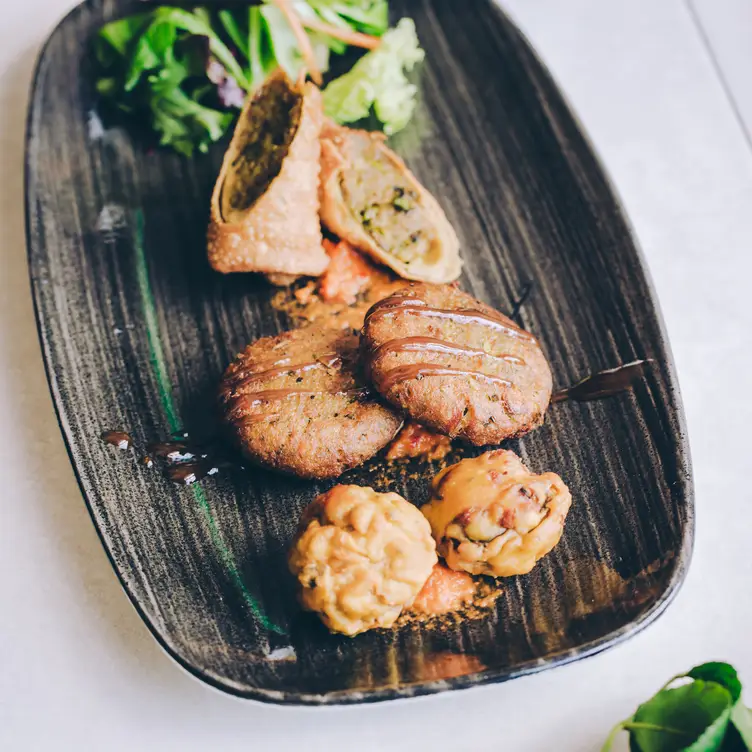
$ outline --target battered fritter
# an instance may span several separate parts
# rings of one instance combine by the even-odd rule
[[[443,471],[433,480],[431,501],[421,509],[430,523],[439,553],[451,569],[470,573],[502,577],[527,574],[543,556],[549,553],[560,540],[572,499],[569,490],[558,475],[551,473],[537,475],[530,472],[517,455],[507,450],[495,450],[471,459],[466,459]]]
[[[498,444],[505,439],[520,436],[541,425],[551,397],[552,379],[549,366],[536,339],[505,316],[453,286],[437,286],[414,283],[404,289],[375,304],[366,315],[362,344],[367,374],[378,392],[389,402],[407,413],[413,420],[449,436],[462,438],[476,445]]]
[[[358,374],[358,334],[314,325],[257,341],[240,354],[226,372],[220,386],[220,401],[226,422],[245,454],[256,463],[306,478],[334,478],[367,460],[392,440],[403,422],[391,409],[377,401]]]
[[[298,581],[300,600],[306,609],[317,612],[330,630],[352,636],[372,628],[392,626],[404,608],[412,603],[431,573],[437,557],[429,525],[420,511],[396,493],[378,493],[371,488],[339,485],[319,497],[305,511],[289,557],[289,568]]]

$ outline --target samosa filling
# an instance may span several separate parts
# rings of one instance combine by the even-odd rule
[[[303,98],[301,94],[290,87],[289,83],[283,79],[274,79],[264,87],[244,116],[243,141],[223,185],[221,201],[223,219],[230,222],[235,214],[245,212],[263,195],[272,181],[278,176],[300,124],[302,114]]]
[[[351,211],[366,231],[380,247],[406,265],[416,260],[430,261],[432,249],[437,248],[437,240],[435,232],[417,193],[405,177],[371,138],[360,134],[352,134],[350,141],[350,168],[343,171],[341,185],[343,195]]]

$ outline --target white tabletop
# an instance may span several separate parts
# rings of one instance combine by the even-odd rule
[[[673,346],[687,413],[697,492],[696,552],[686,584],[662,619],[626,644],[586,661],[506,684],[409,701],[346,709],[295,709],[264,706],[224,696],[187,675],[162,652],[125,597],[104,554],[78,490],[55,418],[41,361],[27,278],[23,213],[22,176],[25,109],[32,68],[41,42],[73,0],[3,0],[0,28],[0,572],[0,748],[7,750],[313,750],[516,750],[597,750],[611,727],[675,673],[712,658],[733,661],[752,688],[752,557],[750,551],[752,489],[743,468],[749,468],[752,407],[746,391],[752,370],[752,85],[752,4],[751,0],[562,0],[506,0],[506,6],[521,25],[569,97],[615,181],[648,259]]]

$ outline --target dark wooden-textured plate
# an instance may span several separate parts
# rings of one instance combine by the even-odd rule
[[[285,552],[302,508],[326,486],[258,471],[230,471],[199,486],[181,488],[138,464],[136,452],[118,453],[99,439],[103,429],[126,428],[139,446],[177,431],[208,432],[217,380],[233,355],[250,341],[286,327],[285,317],[269,307],[270,288],[251,275],[222,276],[209,271],[203,244],[210,193],[223,148],[192,160],[143,146],[123,129],[104,129],[95,112],[88,49],[94,30],[109,19],[144,7],[135,0],[90,0],[70,13],[49,39],[39,63],[29,115],[27,193],[29,262],[42,347],[59,420],[83,492],[99,534],[130,599],[163,647],[190,672],[229,693],[272,702],[313,704],[376,701],[504,680],[593,654],[623,639],[659,615],[685,576],[692,544],[693,512],[689,460],[676,378],[657,309],[634,239],[606,176],[552,80],[515,27],[490,2],[446,0],[393,0],[394,11],[414,16],[427,58],[420,75],[421,104],[414,122],[394,143],[445,208],[463,241],[465,289],[505,311],[526,280],[535,281],[534,295],[522,312],[522,322],[541,339],[559,386],[619,363],[650,357],[652,366],[633,392],[600,402],[554,406],[544,427],[511,445],[536,471],[555,470],[569,483],[575,500],[561,544],[527,577],[504,580],[504,595],[488,618],[435,628],[406,628],[347,639],[329,635],[314,617],[299,612],[285,564]],[[386,479],[374,463],[348,476],[358,482],[387,486],[420,503],[433,468],[419,465],[392,469]]]

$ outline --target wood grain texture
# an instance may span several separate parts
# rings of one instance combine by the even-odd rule
[[[420,73],[421,104],[412,126],[392,141],[418,176],[436,194],[461,237],[465,262],[464,289],[506,311],[527,279],[535,280],[535,293],[522,312],[522,323],[539,337],[560,386],[620,362],[649,357],[654,363],[633,393],[597,403],[560,405],[552,409],[544,427],[511,445],[534,471],[555,470],[571,487],[575,501],[562,542],[528,577],[505,580],[505,593],[490,617],[437,630],[407,629],[369,634],[350,640],[333,636],[296,606],[284,558],[300,511],[325,486],[257,471],[228,473],[199,487],[177,488],[137,463],[135,453],[118,453],[99,439],[103,429],[129,429],[139,446],[178,430],[206,436],[214,426],[214,391],[224,367],[250,341],[286,327],[284,317],[269,306],[270,290],[256,277],[213,275],[206,261],[204,243],[209,197],[223,148],[192,160],[148,148],[122,129],[103,129],[95,112],[87,50],[93,33],[105,21],[143,6],[135,0],[89,0],[71,13],[49,39],[39,63],[28,123],[27,200],[30,271],[43,351],[60,423],[91,515],[127,593],[161,644],[189,671],[220,688],[258,700],[312,704],[375,701],[507,679],[600,651],[656,618],[682,581],[692,548],[693,512],[689,459],[675,375],[654,300],[631,233],[607,179],[551,79],[515,28],[488,2],[469,15],[455,0],[405,0],[393,3],[397,15],[413,15],[428,58]],[[348,480],[396,490],[420,504],[432,472],[416,465],[383,473],[376,462],[347,475]]]

